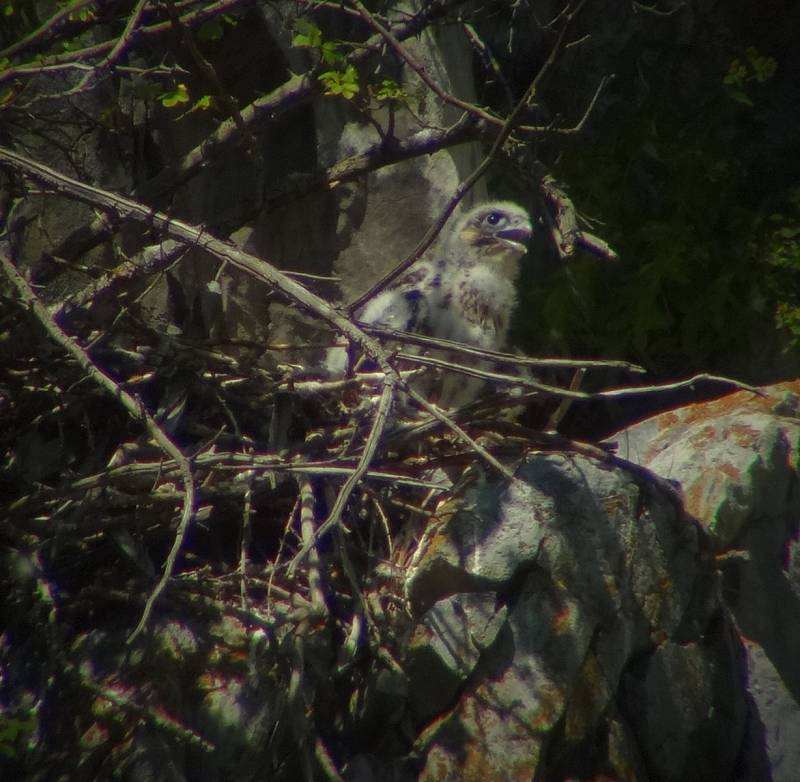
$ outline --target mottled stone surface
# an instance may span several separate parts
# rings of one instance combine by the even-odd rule
[[[680,481],[686,508],[710,534],[723,575],[721,593],[743,639],[747,662],[746,688],[751,711],[746,746],[738,779],[800,779],[800,757],[797,750],[800,731],[800,571],[797,552],[800,533],[800,495],[797,477],[800,431],[800,381],[763,388],[761,396],[742,391],[705,404],[690,405],[652,418],[616,435],[621,455],[638,462],[667,478]]]
[[[762,389],[763,396],[741,391],[708,403],[690,405],[650,418],[615,435],[612,439],[618,443],[620,456],[647,467],[662,477],[679,482],[687,511],[699,521],[712,536],[718,549],[733,545],[751,521],[763,516],[776,517],[800,508],[800,497],[796,488],[798,448],[800,429],[800,381]]]
[[[437,516],[440,520],[429,528],[408,576],[407,594],[420,616],[417,637],[409,649],[410,690],[429,692],[426,675],[442,684],[430,706],[442,709],[424,728],[418,743],[426,762],[420,779],[439,780],[557,778],[558,773],[605,773],[637,779],[646,766],[657,779],[686,779],[706,761],[725,776],[732,773],[745,727],[744,690],[732,685],[741,666],[737,640],[718,603],[715,567],[699,526],[682,512],[676,499],[632,472],[576,456],[532,454],[519,469],[512,485],[500,480],[479,482]],[[481,610],[456,612],[453,606],[466,599]],[[492,630],[477,644],[475,631],[490,626]],[[451,595],[469,585],[470,594]],[[440,706],[453,691],[448,708]]]

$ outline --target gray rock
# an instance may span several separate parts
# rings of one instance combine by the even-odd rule
[[[662,490],[631,471],[602,465],[580,456],[532,454],[518,470],[512,484],[482,480],[440,513],[422,540],[406,584],[410,602],[421,616],[410,652],[410,692],[430,693],[432,679],[440,683],[434,699],[416,707],[417,718],[426,716],[425,705],[441,710],[417,746],[426,763],[420,779],[528,778],[586,771],[637,775],[647,766],[663,779],[689,779],[702,757],[713,758],[714,768],[729,775],[740,749],[745,721],[744,691],[730,684],[740,664],[736,639],[718,602],[716,577],[699,529]],[[474,627],[492,626],[489,645],[475,643]],[[467,598],[473,612],[455,610]],[[598,736],[607,750],[597,756]],[[457,594],[467,585],[473,594]],[[691,738],[702,734],[702,746]]]

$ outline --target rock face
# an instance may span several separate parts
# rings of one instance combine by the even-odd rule
[[[420,731],[417,746],[424,780],[588,779],[663,780],[792,780],[800,773],[800,721],[797,652],[800,647],[798,588],[797,395],[800,383],[770,388],[762,398],[745,393],[663,414],[618,434],[620,454],[681,485],[675,493],[625,465],[608,466],[578,455],[531,454],[517,470],[514,482],[482,480],[440,510],[424,536],[406,581],[407,596],[418,618],[408,649],[409,708]]]
[[[747,667],[743,676],[750,704],[746,753],[742,760],[741,779],[796,780],[800,774],[800,578],[798,563],[800,527],[800,495],[797,482],[800,382],[791,382],[764,389],[764,397],[741,392],[704,405],[689,406],[642,422],[619,435],[620,454],[647,466],[664,477],[681,481],[686,509],[706,529],[721,567],[723,599],[733,618],[742,642]]]

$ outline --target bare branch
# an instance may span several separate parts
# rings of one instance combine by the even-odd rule
[[[239,268],[279,291],[322,319],[360,345],[390,377],[395,378],[395,373],[379,343],[367,335],[327,302],[295,281],[268,262],[240,250],[232,244],[211,236],[202,229],[168,216],[132,199],[80,182],[0,145],[0,166],[22,174],[57,192],[109,212],[116,213],[120,218],[139,221],[164,234],[193,247],[198,247]]]
[[[26,36],[0,52],[0,59],[10,59],[29,48],[43,41],[52,33],[69,21],[69,17],[87,6],[94,4],[94,0],[77,0],[63,8],[44,22],[35,30]]]
[[[582,230],[578,224],[578,213],[572,201],[565,191],[552,176],[548,175],[541,180],[540,189],[549,207],[546,213],[549,221],[553,242],[562,260],[570,259],[574,254],[577,246],[582,246],[595,254],[610,260],[616,260],[618,255],[607,243],[595,236]]]
[[[316,547],[314,534],[315,528],[315,515],[314,511],[315,501],[312,485],[309,477],[304,477],[300,482],[300,517],[301,537],[304,545],[308,545],[310,550],[308,556],[308,582],[310,599],[314,612],[321,618],[327,616],[328,610],[324,591],[322,587],[322,578],[320,568],[320,558]]]
[[[94,4],[95,0],[78,0],[66,6],[29,35],[0,52],[0,58],[13,59],[28,50],[50,46],[49,36],[59,30],[71,15],[88,5]],[[250,2],[250,0],[218,0],[200,8],[189,11],[181,17],[184,24],[198,25],[222,13],[233,10],[237,6]],[[85,48],[64,53],[47,55],[47,64],[52,65],[80,61],[102,55],[114,47],[118,39],[114,38]],[[155,36],[166,32],[171,26],[169,21],[145,26],[140,29],[140,34],[144,36]],[[20,72],[14,67],[0,74],[0,83],[18,76]],[[179,8],[197,4],[191,1],[178,4]]]
[[[200,247],[265,282],[326,321],[361,346],[364,351],[374,359],[384,373],[384,385],[368,439],[359,462],[351,476],[344,483],[328,518],[317,530],[314,540],[338,523],[350,495],[369,467],[386,424],[388,412],[399,377],[389,362],[386,353],[375,339],[367,335],[325,301],[282,273],[270,264],[241,251],[230,244],[209,236],[200,229],[150,209],[140,203],[82,183],[58,173],[5,148],[0,147],[0,165],[16,170],[50,188],[102,209],[115,212],[124,218],[142,221],[170,236],[191,245]],[[310,545],[305,545],[289,566],[292,571],[310,551]],[[179,527],[176,544],[185,530],[192,511],[187,501],[186,516]],[[167,564],[173,563],[177,552],[173,546]],[[153,600],[163,588],[162,582],[151,596]],[[145,615],[152,606],[152,601],[148,601]],[[144,621],[134,631],[135,636],[143,626]]]
[[[372,426],[358,464],[353,472],[344,483],[338,494],[327,519],[315,532],[311,539],[303,545],[289,564],[288,577],[292,578],[296,569],[310,552],[314,544],[327,532],[340,522],[341,516],[348,501],[357,484],[365,474],[376,452],[379,440],[385,428],[390,407],[393,399],[394,385],[388,375],[384,380],[384,386],[375,411]]]
[[[544,368],[578,368],[619,369],[633,373],[642,374],[646,372],[644,368],[630,362],[618,360],[598,360],[575,358],[537,358],[524,356],[513,353],[506,353],[486,350],[455,341],[431,337],[415,333],[403,332],[358,322],[361,328],[368,333],[403,343],[431,347],[493,361],[497,363]]]
[[[183,508],[175,540],[168,556],[162,576],[148,598],[140,621],[129,640],[133,639],[144,628],[153,606],[172,574],[176,559],[195,509],[195,486],[189,461],[167,435],[140,401],[131,396],[112,379],[98,368],[79,344],[59,327],[6,255],[2,253],[0,260],[4,273],[26,307],[30,310],[52,339],[63,348],[98,385],[119,401],[133,419],[143,421],[149,434],[167,456],[178,465],[183,485]]]
[[[76,86],[65,92],[59,93],[52,97],[63,98],[92,88],[104,72],[111,68],[118,58],[122,56],[132,44],[137,34],[137,28],[142,18],[144,11],[150,0],[137,0],[136,5],[130,15],[122,33],[107,56],[90,72],[85,75]]]

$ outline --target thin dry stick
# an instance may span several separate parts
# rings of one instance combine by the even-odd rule
[[[148,208],[140,203],[85,184],[60,174],[9,149],[0,147],[0,163],[62,193],[102,209],[115,211],[129,219],[144,221],[172,237],[204,249],[276,288],[323,319],[361,346],[368,355],[373,358],[384,373],[383,389],[367,442],[357,465],[340,490],[329,517],[315,533],[315,540],[339,521],[344,508],[355,487],[368,470],[385,427],[395,387],[401,380],[378,341],[367,335],[325,301],[282,273],[272,265],[239,250],[233,245],[207,235],[200,229]],[[194,506],[187,503],[176,541],[182,542]],[[163,578],[146,605],[143,620],[148,618],[154,600],[163,589],[166,582]],[[292,573],[311,549],[305,544],[289,565]],[[167,561],[167,579],[179,551],[173,546]],[[134,631],[134,637],[144,625],[144,621]]]
[[[48,19],[31,33],[0,52],[0,60],[13,58],[18,54],[36,43],[43,40],[48,34],[56,29],[63,23],[68,21],[68,17],[88,5],[93,5],[96,0],[75,0]]]
[[[142,185],[138,192],[142,198],[154,197],[188,180],[222,152],[239,133],[236,123],[232,120],[226,120],[178,161]],[[248,127],[262,121],[273,120],[285,112],[310,100],[319,91],[319,83],[309,74],[299,74],[292,77],[269,94],[258,99],[239,110],[241,118]],[[426,5],[418,14],[398,26],[394,33],[398,39],[402,40],[417,34],[429,23],[431,17],[441,12],[442,8],[431,3]],[[348,63],[355,65],[372,55],[372,48],[382,40],[377,34],[364,43],[358,51],[349,56]],[[452,2],[445,5],[458,5],[460,2]]]
[[[367,335],[334,307],[292,279],[268,262],[240,250],[234,244],[213,237],[202,229],[157,211],[135,200],[89,185],[57,172],[10,149],[0,146],[0,165],[34,180],[54,191],[105,211],[116,212],[121,218],[140,221],[163,233],[188,245],[208,251],[222,261],[226,261],[278,290],[325,321],[359,345],[373,359],[392,381],[396,383],[396,372],[389,363],[386,353],[377,341]]]
[[[406,386],[405,390],[415,402],[441,422],[475,450],[478,455],[510,481],[514,481],[514,474],[471,437],[446,413],[431,403],[412,388]]]
[[[120,695],[118,691],[113,691],[102,687],[87,679],[82,671],[77,673],[82,685],[99,697],[107,701],[117,708],[135,715],[141,720],[153,726],[159,731],[199,748],[208,753],[216,753],[217,746],[188,728],[178,719],[168,715],[163,708],[159,708],[144,706]]]
[[[595,392],[583,392],[556,387],[526,378],[498,373],[458,364],[432,357],[412,354],[398,353],[397,357],[405,361],[441,368],[467,375],[500,383],[528,388],[562,398],[578,400],[592,400],[638,396],[690,387],[700,381],[720,383],[763,396],[763,392],[755,387],[733,379],[704,373],[698,374],[684,380],[671,383],[624,387]]]
[[[140,401],[131,396],[111,378],[99,369],[78,343],[59,327],[5,254],[0,254],[0,263],[6,276],[16,290],[22,301],[38,320],[51,338],[71,355],[85,372],[102,388],[117,399],[133,418],[143,420],[148,432],[162,450],[178,467],[183,485],[183,508],[175,539],[167,558],[162,576],[148,597],[140,621],[128,640],[132,641],[144,628],[154,605],[172,574],[177,557],[195,510],[195,489],[190,462],[166,434]]]
[[[314,755],[318,765],[330,782],[345,782],[344,778],[339,774],[332,756],[321,738],[317,737],[314,743]]]
[[[314,542],[315,520],[315,499],[310,478],[306,477],[300,481],[300,521],[301,537],[303,544],[309,546],[307,579],[309,588],[309,595],[314,611],[318,616],[323,617],[327,615],[328,611],[322,584],[319,553]]]
[[[395,384],[388,376],[384,380],[384,386],[374,415],[372,427],[366,441],[362,455],[357,466],[345,482],[339,492],[328,517],[316,531],[311,541],[304,543],[290,563],[287,573],[289,578],[293,578],[295,570],[310,552],[317,540],[339,522],[345,506],[357,484],[366,473],[375,454],[380,437],[385,427],[394,392]]]
[[[523,377],[509,375],[459,364],[443,359],[427,356],[398,352],[397,357],[402,360],[419,364],[436,367],[466,375],[496,382],[528,388],[561,397],[577,399],[588,399],[591,395],[546,384]]]
[[[485,121],[494,125],[502,126],[505,121],[501,118],[484,110],[473,104],[455,97],[440,87],[429,75],[425,67],[406,49],[392,32],[377,21],[370,11],[358,0],[350,0],[350,3],[364,21],[383,38],[398,55],[419,77],[422,82],[444,102],[448,103]]]
[[[84,76],[76,86],[53,97],[64,98],[78,93],[90,88],[96,83],[103,71],[109,69],[119,57],[123,55],[133,42],[144,11],[150,0],[139,0],[130,14],[126,25],[121,35],[107,56],[88,73]]]
[[[165,0],[165,6],[171,22],[180,35],[184,47],[186,48],[200,70],[203,78],[213,85],[220,102],[235,124],[239,132],[246,138],[252,152],[256,152],[257,148],[256,141],[251,132],[245,125],[235,100],[225,89],[223,84],[214,67],[203,54],[198,47],[189,27],[181,22],[174,0]]]
[[[591,368],[622,369],[629,372],[645,374],[646,370],[642,367],[627,361],[617,360],[598,360],[574,358],[537,358],[488,350],[450,340],[390,329],[358,322],[361,328],[367,333],[405,343],[438,348],[501,363],[544,368]]]
[[[477,105],[461,99],[445,90],[431,78],[425,66],[421,63],[407,50],[393,33],[379,22],[359,0],[351,0],[351,4],[360,17],[374,30],[378,33],[397,54],[418,76],[423,83],[442,101],[460,109],[475,119],[502,129],[508,121],[493,113],[489,112]],[[566,14],[566,22],[559,35],[556,52],[560,49],[563,42],[563,36],[570,23],[579,12],[585,0],[583,0],[575,10]],[[537,126],[519,125],[518,131],[537,133],[556,129]],[[543,71],[551,66],[553,62],[546,62]]]
[[[84,288],[63,301],[53,305],[50,311],[53,318],[58,322],[66,314],[76,309],[86,307],[98,298],[124,286],[137,278],[153,274],[166,268],[180,259],[187,251],[186,245],[179,242],[168,241],[159,245],[144,248],[134,259],[127,260],[90,283]]]
[[[41,66],[38,70],[28,66],[12,67],[0,72],[0,83],[26,75],[33,75],[55,65],[67,65],[84,62],[94,57],[100,56],[114,47],[119,39],[114,38],[77,50],[60,53],[49,53],[46,58],[47,66]],[[74,13],[86,4],[93,4],[97,0],[78,0],[61,11],[28,36],[12,45],[0,53],[0,59],[6,58],[11,59],[40,42],[47,46],[52,46],[52,42],[43,40],[47,33],[55,30],[64,17]],[[248,2],[248,0],[220,0],[201,8],[187,12],[181,19],[185,24],[198,25]],[[169,31],[171,22],[160,22],[140,28],[139,33],[143,36],[155,36]]]
[[[550,431],[555,432],[572,404],[574,400],[568,399],[562,399],[549,418],[546,431]],[[574,391],[578,391],[586,373],[586,368],[582,367],[576,370],[569,386],[569,390]]]
[[[143,462],[128,464],[77,480],[68,485],[55,488],[42,488],[35,492],[19,498],[3,509],[10,516],[30,516],[31,507],[52,502],[59,502],[71,495],[81,496],[92,490],[112,486],[117,482],[134,481],[139,485],[144,480],[152,481],[155,476],[166,479],[179,472],[178,465],[171,460],[165,460],[158,462]],[[202,476],[229,471],[239,475],[246,470],[293,473],[303,475],[337,477],[347,477],[352,475],[356,467],[341,462],[278,463],[279,456],[219,452],[193,457],[192,466]],[[363,478],[393,484],[438,491],[443,490],[441,485],[406,475],[378,470],[367,470]],[[248,483],[227,487],[228,496],[245,494],[248,490]],[[160,491],[157,501],[166,501],[173,495]],[[141,498],[137,497],[129,501],[141,503]]]
[[[299,495],[298,495],[291,511],[284,526],[284,529],[268,580],[266,596],[266,604],[271,607],[272,601],[272,592],[283,591],[274,585],[274,580],[281,557],[294,520],[299,511],[301,500]]]
[[[240,587],[240,599],[243,610],[247,608],[247,564],[248,560],[252,526],[251,522],[252,518],[252,507],[253,479],[249,476],[247,480],[247,487],[244,494],[243,502],[241,536],[240,545],[239,567]]]

